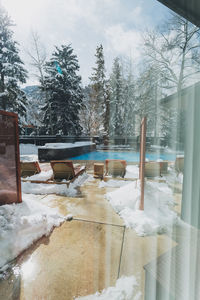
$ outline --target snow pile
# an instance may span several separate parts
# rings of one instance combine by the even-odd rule
[[[129,165],[126,167],[126,171],[125,178],[139,178],[139,169],[137,165]]]
[[[172,184],[177,183],[182,184],[183,182],[183,174],[181,173],[177,174],[177,173],[174,168],[175,167],[171,167],[171,165],[168,170],[168,173],[163,176],[163,180],[164,178],[169,185],[174,185]]]
[[[77,194],[77,187],[82,185],[84,183],[90,179],[90,177],[88,174],[84,173],[84,174],[79,176],[74,182],[70,183],[69,187],[67,187],[67,184],[42,184],[27,182],[22,182],[22,190],[24,193],[31,194],[55,194],[64,196],[75,197]],[[45,172],[43,173],[47,173],[49,172]],[[33,176],[30,177],[33,178]]]
[[[155,161],[159,162],[163,162],[163,159],[158,159]]]
[[[53,176],[53,170],[48,170],[50,171],[41,171],[40,173],[27,177],[26,176],[26,180],[36,180],[47,181],[47,180],[52,178]]]
[[[122,179],[121,180],[117,180],[117,176],[115,179],[111,179],[105,182],[106,181],[101,181],[99,184],[99,188],[109,187],[113,187],[113,188],[117,187],[121,187],[126,185],[130,183],[130,181],[126,181]],[[131,178],[131,179],[134,178],[134,179],[139,178],[139,169],[137,165],[130,165],[126,167],[126,173],[124,178],[126,179]],[[111,176],[110,178],[112,178]]]
[[[130,181],[116,180],[111,179],[107,181],[101,181],[99,184],[99,188],[111,187],[115,188],[116,187],[121,187],[126,185],[130,183]]]
[[[23,195],[23,202],[19,204],[5,205],[0,207],[0,254],[0,268],[12,260],[19,255],[22,251],[26,249],[35,241],[44,235],[49,235],[51,231],[54,226],[58,226],[68,218],[63,216],[58,213],[57,209],[48,207],[39,203],[34,195]]]
[[[178,178],[176,178],[178,183],[183,184],[183,174],[181,173],[179,173],[177,177]]]
[[[72,148],[78,147],[85,146],[95,145],[95,143],[91,142],[76,142],[74,143],[48,143],[43,146],[40,146],[40,148],[51,149],[55,149]]]
[[[131,181],[126,180],[128,181],[123,180],[119,175],[120,179],[119,181],[117,178],[117,176],[115,179],[111,179],[107,181],[101,181],[99,184],[99,188],[110,187],[121,187],[126,185],[130,183]],[[139,169],[137,165],[130,165],[126,167],[126,173],[124,178],[127,179],[132,178],[130,179],[135,178],[133,179],[139,178]],[[112,178],[111,175],[110,178]]]
[[[135,288],[137,287],[137,282],[134,276],[129,276],[131,277],[121,277],[121,278],[117,280],[116,284],[114,287],[110,287],[106,289],[104,289],[101,293],[97,292],[96,294],[83,297],[76,298],[75,300],[137,300],[141,299],[141,292],[135,292]]]
[[[30,154],[28,155],[20,155],[20,161],[27,162],[38,161],[38,155],[34,154]]]
[[[177,220],[177,215],[171,208],[174,204],[172,193],[171,189],[164,183],[150,182],[146,182],[145,184],[144,207],[144,211],[139,210],[140,192],[140,182],[134,182],[132,183],[120,188],[113,192],[107,193],[106,197],[115,210],[124,220],[125,225],[130,228],[134,228],[137,234],[141,236],[149,235],[157,233],[162,233],[168,230]]]

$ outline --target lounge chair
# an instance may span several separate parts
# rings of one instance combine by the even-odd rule
[[[166,161],[159,162],[155,161],[150,161],[152,162],[145,162],[145,177],[154,177],[161,176],[165,174],[167,174],[168,170],[168,162]]]
[[[184,169],[184,157],[180,156],[181,157],[177,156],[175,162],[175,169],[177,173],[183,173]]]
[[[126,161],[124,160],[116,160],[108,159],[104,162],[106,162],[106,175],[119,176],[124,177],[126,172]]]
[[[62,161],[52,161],[50,162],[53,172],[53,179],[56,180],[62,180],[64,179],[72,181],[80,175],[86,170],[85,167],[81,167],[80,165],[73,164],[73,162],[68,160],[64,160]]]
[[[21,177],[25,177],[34,175],[40,173],[41,171],[39,164],[37,161],[27,162],[20,161],[22,162],[20,162],[21,172]]]
[[[167,174],[168,172],[168,161],[162,161],[161,163],[160,161],[161,169],[161,175]]]
[[[144,176],[147,177],[154,177],[161,176],[161,167],[160,162],[150,161],[152,162],[145,162],[145,172]]]

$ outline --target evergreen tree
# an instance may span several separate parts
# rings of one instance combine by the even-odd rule
[[[120,64],[118,56],[114,61],[113,66],[112,73],[110,79],[111,92],[110,101],[110,131],[111,135],[120,136],[124,135],[124,104],[123,89],[123,85],[122,70]]]
[[[159,91],[157,84],[157,77],[156,68],[155,70],[153,66],[147,64],[140,74],[139,75],[137,80],[136,101],[137,124],[137,132],[139,135],[140,129],[140,125],[141,121],[144,116],[147,116],[147,130],[148,128],[147,135],[148,135],[156,137],[157,135],[157,131],[159,112],[159,108],[157,104],[158,100],[157,95]]]
[[[27,111],[26,117],[27,123],[35,126],[35,130],[32,132],[36,133],[37,131],[37,134],[39,129],[43,124],[42,125],[43,116],[43,112],[40,108],[44,106],[44,94],[41,89],[40,86],[34,85],[30,86],[26,86],[23,90],[25,92],[27,99],[27,105],[29,109]]]
[[[77,56],[73,54],[73,50],[71,46],[62,45],[60,48],[56,47],[56,49],[53,53],[50,61],[46,63],[45,70],[47,74],[44,79],[45,84],[45,88],[48,94],[48,100],[44,107],[45,113],[44,124],[45,122],[46,133],[69,135],[76,135],[80,134],[82,129],[80,125],[79,115],[79,111],[82,106],[82,101],[83,97],[81,85],[81,77],[77,73],[79,66]]]
[[[177,126],[177,112],[175,108],[174,107],[170,107],[168,108],[164,108],[166,109],[162,111],[161,116],[162,121],[161,124],[161,130],[162,134],[163,142],[165,146],[169,146],[170,148],[174,148],[175,144]]]
[[[92,96],[91,98],[92,93],[92,89],[90,85],[86,86],[85,86],[83,90],[83,105],[80,111],[80,123],[83,129],[83,133],[87,135],[94,135],[96,131],[95,124],[95,112],[94,101],[92,101]]]
[[[110,115],[110,103],[111,93],[111,89],[109,79],[106,83],[105,90],[105,112],[104,123],[105,137],[109,138],[108,137],[109,135],[109,131]]]
[[[125,137],[134,136],[135,134],[135,116],[136,112],[135,103],[136,99],[135,92],[135,84],[133,74],[132,66],[132,62],[130,58],[126,61],[126,63],[125,64],[123,60],[122,63],[123,82],[124,106],[124,133]]]
[[[13,40],[13,33],[11,29],[13,24],[10,18],[5,10],[0,6],[0,109],[12,111],[19,114],[20,119],[20,123],[25,122],[24,118],[26,113],[26,97],[24,92],[20,89],[19,84],[26,82],[27,73],[23,66],[23,62],[21,60],[19,56],[18,43]]]
[[[105,117],[107,113],[106,112],[106,89],[105,68],[105,64],[103,50],[103,46],[101,45],[97,47],[95,56],[96,58],[96,67],[93,68],[93,72],[91,77],[90,77],[92,89],[92,98],[95,104],[96,122],[96,126],[97,130],[96,134],[98,134],[104,132],[105,134]]]

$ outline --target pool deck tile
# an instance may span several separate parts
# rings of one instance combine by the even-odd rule
[[[143,267],[148,263],[154,260],[162,254],[166,252],[175,246],[177,244],[172,240],[165,234],[152,236],[141,237],[136,234],[134,230],[126,228],[124,238],[123,248],[121,261],[120,272],[120,278],[123,274],[124,276],[128,276],[135,275],[139,284],[138,287],[138,291],[141,291],[144,296],[145,273]]]
[[[146,237],[138,237],[133,229],[125,229],[122,219],[118,216],[104,197],[106,192],[114,190],[113,188],[99,188],[100,180],[92,180],[81,187],[78,196],[74,198],[70,197],[62,197],[54,195],[49,195],[45,197],[37,197],[39,202],[52,207],[57,207],[62,214],[73,214],[74,218],[71,222],[65,222],[59,227],[54,229],[50,236],[42,238],[20,256],[17,260],[7,280],[0,281],[0,299],[37,300],[73,300],[74,297],[92,294],[105,288],[114,285],[118,277],[124,275],[134,275],[139,283],[138,290],[144,293],[144,273],[143,266],[174,246],[175,244],[170,238],[165,235],[158,235]]]

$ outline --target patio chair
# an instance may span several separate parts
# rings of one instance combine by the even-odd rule
[[[161,169],[161,175],[167,174],[168,172],[168,161],[162,161],[161,163],[160,161]]]
[[[126,161],[124,160],[107,159],[105,162],[106,162],[106,175],[119,176],[124,177],[126,172]]]
[[[177,173],[183,173],[184,169],[184,157],[180,156],[181,157],[177,156],[175,162],[175,169]]]
[[[145,175],[143,176],[148,177],[154,177],[161,176],[161,165],[162,163],[160,162],[153,161],[149,162],[145,162]]]
[[[76,164],[73,164],[73,162],[68,160],[62,160],[64,161],[57,160],[59,161],[52,161],[50,162],[53,172],[53,179],[56,180],[62,180],[64,179],[72,181],[77,178],[77,177],[85,172],[86,168]]]
[[[27,162],[20,161],[22,162],[20,162],[21,172],[21,177],[25,177],[34,175],[40,173],[41,171],[39,164],[37,161]]]

